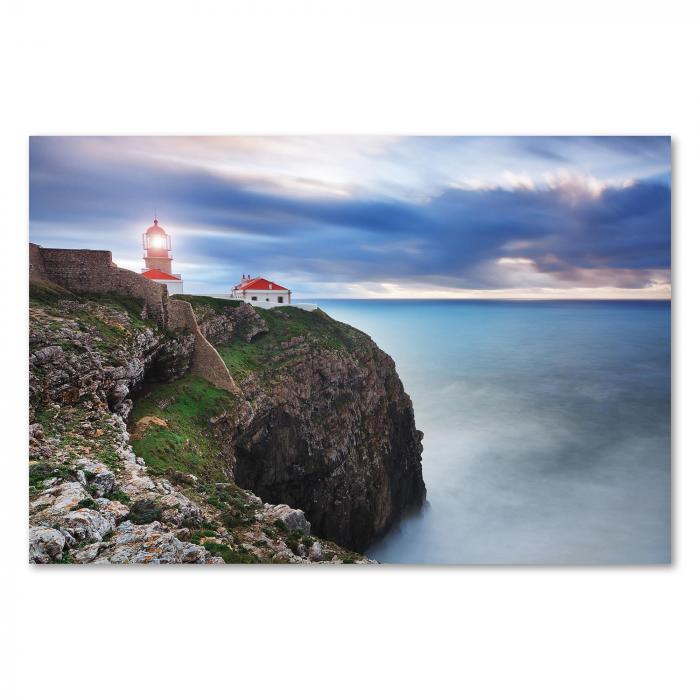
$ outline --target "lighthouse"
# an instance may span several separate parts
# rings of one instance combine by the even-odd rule
[[[171,238],[159,224],[155,217],[153,223],[143,235],[144,261],[144,268],[141,274],[146,278],[165,285],[169,294],[181,294],[183,290],[183,284],[180,274],[172,274],[172,255]]]

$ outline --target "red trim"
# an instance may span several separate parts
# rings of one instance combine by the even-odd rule
[[[157,269],[150,269],[140,274],[146,278],[156,280],[166,280],[181,281],[180,278]]]
[[[289,291],[288,289],[269,280],[259,277],[247,281],[236,286],[236,288],[240,290],[263,291]]]

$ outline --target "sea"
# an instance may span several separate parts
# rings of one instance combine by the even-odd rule
[[[361,329],[394,358],[400,376],[414,406],[416,425],[424,434],[423,470],[428,500],[423,510],[406,518],[366,554],[384,563],[425,564],[554,565],[645,565],[670,563],[672,554],[671,475],[671,303],[662,301],[320,300],[312,300],[331,316]]]

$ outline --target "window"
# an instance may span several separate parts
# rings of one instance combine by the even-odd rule
[[[283,303],[283,298],[282,296],[278,296],[277,300],[279,304]]]
[[[266,302],[269,302],[271,300],[268,298],[266,298]]]
[[[252,301],[256,301],[258,300],[257,297],[258,296],[252,296],[251,299]]]

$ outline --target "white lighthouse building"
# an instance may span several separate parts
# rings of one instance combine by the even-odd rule
[[[143,235],[144,261],[144,267],[141,274],[146,278],[165,285],[170,295],[183,293],[183,284],[180,274],[172,274],[172,258],[171,238],[159,224],[158,219],[154,218],[153,225],[149,227]]]

